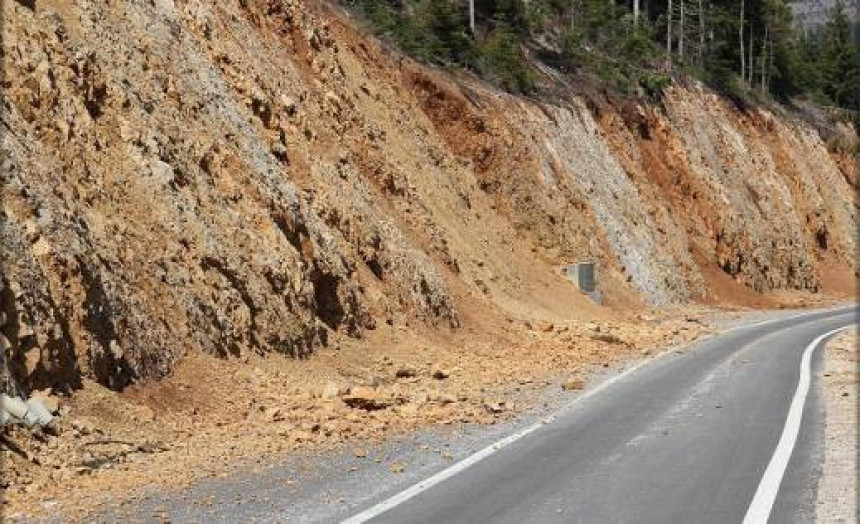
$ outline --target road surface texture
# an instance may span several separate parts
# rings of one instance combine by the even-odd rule
[[[356,458],[351,451],[277,459],[258,471],[203,481],[176,495],[155,489],[132,507],[115,507],[97,519],[106,521],[168,519],[172,522],[318,522],[487,523],[491,522],[742,523],[756,494],[756,507],[770,517],[770,522],[812,522],[823,453],[820,391],[820,351],[806,351],[820,335],[859,321],[856,306],[825,311],[753,314],[737,325],[688,347],[673,349],[587,388],[571,403],[556,385],[551,394],[569,405],[551,413],[528,413],[513,423],[484,426],[447,427],[373,445],[365,458]],[[800,371],[804,353],[811,356],[811,385],[808,398],[797,401]],[[791,404],[799,404],[794,422],[800,421],[795,440],[786,423]],[[406,465],[401,474],[390,471],[393,463]]]
[[[356,515],[353,521],[428,523],[534,522],[739,523],[745,520],[760,483],[778,487],[774,502],[758,500],[758,522],[813,522],[815,493],[821,466],[821,411],[817,396],[818,352],[812,353],[812,389],[802,408],[802,421],[783,473],[761,481],[783,435],[789,409],[797,393],[803,353],[819,336],[858,321],[856,309],[844,309],[739,328],[696,345],[681,358],[660,358],[623,377],[540,428],[490,454],[482,460],[448,477],[424,490],[420,485],[403,495],[390,494]]]

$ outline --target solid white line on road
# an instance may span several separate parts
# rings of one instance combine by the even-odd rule
[[[360,524],[368,521],[397,506],[409,500],[432,487],[461,472],[498,451],[532,433],[538,429],[556,420],[558,415],[551,415],[534,424],[482,449],[459,462],[454,464],[430,477],[415,484],[401,492],[343,521],[342,524]],[[625,371],[606,380],[595,387],[582,393],[566,408],[559,411],[561,413],[578,403],[596,394],[633,373],[643,366],[656,360],[657,358],[640,362]]]
[[[778,317],[748,324],[742,324],[728,329],[718,334],[723,334],[738,330],[764,326],[769,324],[791,320],[812,315],[808,312],[807,312],[785,317]],[[843,310],[846,312],[849,310],[857,308],[857,305],[852,305],[850,306],[840,306],[833,308],[822,310],[820,312],[825,313],[830,312],[835,313]]]
[[[743,524],[766,524],[768,520],[777,496],[786,469],[795,446],[800,429],[805,401],[809,390],[811,373],[810,369],[811,355],[824,339],[846,328],[842,327],[828,332],[815,339],[806,348],[801,358],[799,382],[794,396],[791,402],[782,434],[744,518]]]

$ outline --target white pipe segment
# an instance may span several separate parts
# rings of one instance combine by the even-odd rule
[[[0,409],[1,409],[13,417],[20,420],[24,420],[29,409],[26,403],[19,398],[2,394],[0,397]]]
[[[32,423],[29,425],[36,424],[43,426],[47,426],[52,423],[54,418],[51,413],[47,410],[39,399],[35,398],[31,398],[26,401],[26,403],[29,409],[28,415],[31,416]]]

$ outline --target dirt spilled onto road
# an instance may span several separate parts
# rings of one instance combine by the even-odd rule
[[[523,325],[522,321],[496,325],[496,336],[491,339],[466,332],[443,336],[382,330],[365,343],[371,348],[359,354],[347,339],[338,349],[328,349],[305,361],[276,357],[223,360],[204,354],[188,355],[171,377],[152,385],[129,388],[120,396],[91,381],[71,400],[61,402],[57,436],[46,435],[37,440],[22,438],[23,432],[9,436],[25,448],[14,452],[5,451],[6,515],[61,512],[72,517],[132,500],[146,487],[156,485],[169,490],[202,478],[216,476],[296,450],[331,449],[346,446],[365,451],[377,441],[435,425],[492,424],[534,407],[547,387],[582,389],[594,373],[627,360],[645,357],[665,347],[685,343],[710,331],[700,313],[667,317],[652,315],[600,322]]]

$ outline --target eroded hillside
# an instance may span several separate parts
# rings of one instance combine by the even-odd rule
[[[779,289],[819,290],[834,275],[857,275],[857,158],[831,155],[816,132],[793,118],[759,109],[743,112],[701,87],[670,87],[660,105],[620,105],[573,96],[529,100],[500,93],[466,77],[458,81],[409,61],[361,33],[346,15],[326,5],[292,0],[73,2],[39,0],[4,3],[4,79],[2,193],[2,303],[8,370],[23,388],[75,389],[89,378],[116,389],[168,375],[191,350],[223,356],[276,352],[302,358],[344,336],[356,338],[382,326],[459,328],[480,318],[560,319],[598,317],[613,309],[694,301],[729,302]],[[598,260],[606,307],[591,304],[558,275],[558,264]]]

